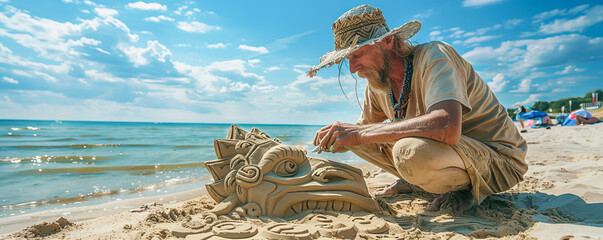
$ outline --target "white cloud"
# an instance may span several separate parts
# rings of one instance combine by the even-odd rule
[[[215,44],[210,44],[206,46],[209,48],[215,49],[220,48],[226,48],[227,45],[223,43],[217,43]]]
[[[113,9],[105,8],[94,8],[94,11],[101,17],[106,17],[111,16],[118,15],[118,11]]]
[[[587,69],[582,68],[578,68],[574,65],[568,65],[562,71],[558,71],[554,73],[557,75],[558,74],[567,74],[577,72],[582,72],[586,70]]]
[[[173,18],[162,15],[156,17],[154,16],[145,18],[146,21],[157,22],[159,22],[163,20],[164,21],[176,21]]]
[[[541,94],[530,94],[528,98],[522,101],[517,102],[513,105],[529,106],[533,105],[536,101],[538,101]]]
[[[259,59],[250,59],[246,62],[251,66],[255,66],[253,65],[261,62],[261,60]]]
[[[297,68],[308,69],[312,67],[312,65],[302,64],[298,64],[293,66],[295,68]]]
[[[166,5],[163,5],[159,3],[154,2],[150,3],[147,3],[140,1],[133,3],[129,3],[128,2],[127,7],[136,9],[145,10],[159,10],[163,11],[167,10],[167,9]]]
[[[216,29],[219,30],[220,28],[215,26],[207,25],[207,24],[195,21],[189,22],[185,22],[181,21],[183,22],[178,22],[178,23],[177,27],[183,31],[199,33],[205,33],[208,31]]]
[[[14,79],[9,77],[3,76],[2,79],[2,81],[13,84],[17,84],[19,83],[18,81]]]
[[[230,88],[228,89],[231,91],[243,91],[247,89],[249,89],[252,87],[247,83],[237,82],[233,82],[229,84]]]
[[[44,72],[36,71],[31,72],[38,76],[42,77],[45,80],[51,83],[57,83],[58,81],[58,79]]]
[[[477,47],[462,55],[474,65],[485,65],[509,67],[503,71],[506,71],[522,74],[528,71],[532,71],[540,68],[566,66],[601,58],[603,50],[603,37],[591,38],[582,35],[574,34],[562,35],[540,39],[534,39],[511,41],[503,41],[498,48],[488,47]]]
[[[110,16],[102,18],[96,18],[88,20],[82,20],[77,25],[70,22],[58,22],[48,19],[35,17],[35,18],[20,10],[12,7],[7,7],[8,12],[0,12],[0,22],[4,22],[4,28],[0,29],[0,36],[11,38],[17,43],[38,53],[43,58],[59,61],[76,58],[84,53],[82,51],[91,46],[97,46],[101,44],[100,41],[88,36],[94,36],[96,32],[100,31],[109,32],[115,32],[124,35],[120,36],[115,35],[116,38],[124,38],[134,42],[138,40],[138,36],[130,33],[129,28],[122,22]]]
[[[110,55],[111,55],[111,53],[107,51],[102,49],[103,48],[97,48],[99,47],[95,48],[96,50],[105,54]]]
[[[437,30],[435,31],[433,31],[428,34],[431,36],[436,36],[441,34],[442,32]]]
[[[466,7],[479,7],[496,3],[501,2],[503,1],[501,0],[464,0],[463,2],[463,6]]]
[[[245,45],[239,45],[239,49],[250,51],[256,52],[260,54],[265,54],[270,52],[263,46],[257,47],[256,47]]]
[[[276,66],[272,66],[268,68],[267,69],[266,71],[268,72],[280,70],[280,67]]]
[[[526,93],[530,92],[531,82],[533,81],[530,79],[523,79],[519,85],[518,85],[516,89],[510,91],[510,92],[521,93]]]
[[[533,23],[538,23],[550,18],[558,16],[563,16],[571,14],[575,14],[581,12],[589,7],[589,5],[587,4],[583,4],[568,10],[566,9],[556,9],[538,14],[533,17]]]
[[[0,62],[16,66],[31,68],[37,70],[42,70],[62,74],[68,72],[70,67],[67,64],[63,63],[60,65],[55,65],[47,64],[26,60],[18,56],[14,56],[11,50],[6,47],[0,43]]]
[[[260,92],[265,93],[273,92],[279,89],[279,87],[278,86],[270,85],[253,85],[252,87],[252,91],[256,91]]]
[[[524,21],[521,19],[512,19],[505,21],[505,25],[504,23],[505,28],[506,28],[510,29],[515,27]]]
[[[498,92],[502,91],[507,83],[510,81],[504,80],[504,75],[500,73],[496,75],[495,75],[492,80],[491,82],[487,82],[488,85],[493,92]]]
[[[464,45],[468,45],[482,42],[487,41],[498,38],[502,37],[502,35],[495,36],[489,35],[485,35],[487,36],[477,36],[469,38],[463,41]]]
[[[170,57],[171,57],[171,53],[169,49],[155,40],[148,40],[146,48],[138,48],[131,46],[125,47],[121,49],[129,58],[129,60],[136,66],[147,65],[150,61],[149,59],[157,60],[163,63],[167,62]]]
[[[545,24],[541,24],[538,33],[551,34],[566,32],[583,32],[585,28],[589,27],[603,21],[603,6],[599,5],[600,6],[595,6],[590,9],[585,10],[585,15],[583,15],[573,19],[556,19],[551,23]]]
[[[82,2],[84,3],[84,4],[97,7],[102,7],[102,5],[96,4],[96,3],[89,0],[86,0]]]
[[[98,81],[109,82],[125,82],[125,80],[121,78],[113,76],[112,74],[104,72],[101,72],[97,70],[93,69],[94,70],[87,70],[85,71],[85,75],[90,79]]]
[[[416,14],[412,16],[412,19],[424,19],[429,17],[434,14],[433,9],[429,9],[428,11],[421,13]]]
[[[233,60],[224,61],[216,62],[212,62],[209,66],[205,67],[210,71],[214,70],[219,71],[230,72],[234,72],[244,77],[250,77],[255,78],[259,80],[263,80],[265,76],[263,76],[253,73],[246,72],[245,63],[245,61],[238,59]]]
[[[209,72],[211,70],[201,66],[193,66],[182,62],[174,61],[173,63],[175,68],[179,73],[184,74],[190,77],[195,80],[194,83],[195,87],[200,90],[205,91],[208,98],[215,96],[214,93],[218,91],[219,87],[229,82],[230,80],[224,77],[217,76]]]

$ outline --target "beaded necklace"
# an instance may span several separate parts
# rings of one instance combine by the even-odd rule
[[[408,101],[410,97],[411,91],[410,91],[413,68],[413,54],[410,54],[406,59],[405,79],[402,86],[402,90],[400,94],[399,100],[394,105],[394,95],[392,90],[390,88],[389,95],[389,99],[393,109],[394,113],[394,119],[391,121],[399,121],[405,119],[406,112],[408,105]]]

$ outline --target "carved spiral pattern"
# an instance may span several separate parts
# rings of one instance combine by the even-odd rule
[[[254,165],[249,165],[242,167],[237,173],[236,177],[236,181],[238,185],[244,188],[249,188],[253,187],[257,185],[262,181],[263,177],[261,170],[258,166]]]
[[[275,223],[267,226],[266,231],[261,233],[265,237],[269,239],[282,239],[289,240],[298,239],[302,240],[315,238],[317,235],[317,231],[310,231],[306,226],[297,224],[287,223]]]
[[[234,239],[249,238],[255,236],[258,232],[256,227],[247,223],[234,221],[225,221],[215,225],[212,230],[212,233],[216,236],[225,238]]]
[[[296,163],[292,160],[287,160],[280,162],[277,166],[274,171],[277,175],[286,177],[295,175],[297,172],[297,167],[298,169],[297,163]]]

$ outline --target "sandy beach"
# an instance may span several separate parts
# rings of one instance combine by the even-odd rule
[[[211,217],[208,213],[216,204],[206,193],[205,189],[195,189],[184,193],[114,202],[98,206],[64,209],[0,219],[1,239],[22,239],[26,238],[47,239],[215,239],[249,238],[254,239],[326,239],[335,238],[358,239],[472,239],[476,238],[511,239],[603,239],[603,156],[602,143],[603,124],[568,127],[555,126],[550,129],[530,129],[523,135],[529,143],[527,159],[529,170],[523,182],[506,192],[489,197],[482,204],[463,213],[453,213],[448,209],[428,213],[424,208],[436,195],[421,193],[395,195],[379,198],[389,204],[391,211],[367,213],[360,211],[333,212],[322,209],[307,210],[292,216],[281,218],[253,217],[235,213],[218,217],[213,225],[206,224]],[[369,164],[356,165],[362,170],[370,192],[382,188],[395,180],[393,176],[380,170]],[[33,222],[46,221],[31,227]]]

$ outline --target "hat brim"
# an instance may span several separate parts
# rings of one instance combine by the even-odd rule
[[[361,47],[366,45],[373,44],[380,41],[384,38],[390,35],[397,35],[405,40],[409,39],[417,33],[420,30],[422,23],[416,20],[414,20],[404,24],[400,27],[393,29],[387,33],[381,36],[376,38],[370,39],[361,43],[353,44],[349,47],[344,49],[337,50],[333,50],[326,53],[319,59],[319,64],[313,67],[308,71],[307,75],[311,77],[315,76],[317,71],[325,67],[329,67],[334,64],[338,63],[350,54],[357,50]]]

